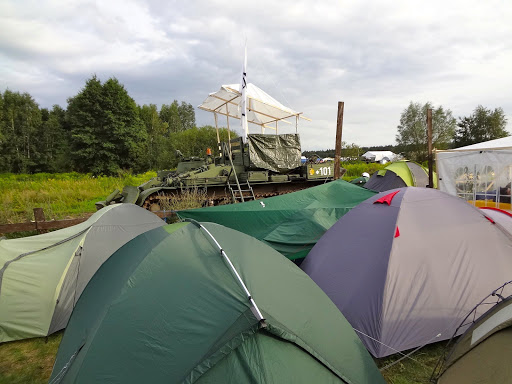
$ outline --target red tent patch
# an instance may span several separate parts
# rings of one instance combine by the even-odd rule
[[[400,236],[400,234],[398,226],[396,228],[395,235],[394,237],[396,238]]]
[[[495,224],[495,221],[489,217],[484,215],[484,217],[488,220],[493,224]]]
[[[394,197],[399,191],[395,191],[380,198],[374,202],[374,204],[378,204],[377,203],[390,205],[392,200]]]

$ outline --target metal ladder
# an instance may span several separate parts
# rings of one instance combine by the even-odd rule
[[[233,202],[241,201],[242,202],[253,200],[255,200],[255,197],[252,186],[250,184],[248,180],[246,183],[238,183],[236,188],[229,183],[229,177],[228,180],[228,185],[232,198]],[[244,187],[244,189],[241,188]]]
[[[231,169],[227,177],[227,181],[228,187],[232,197],[233,202],[242,201],[240,202],[245,202],[246,198],[249,200],[255,200],[255,196],[253,190],[253,189],[248,180],[244,183],[240,183],[232,160],[231,151],[227,146],[226,151],[231,165]],[[236,188],[233,188],[232,184],[229,181],[232,172],[235,177],[236,184]],[[251,193],[244,196],[244,192],[248,192]],[[242,185],[248,189],[242,189]]]

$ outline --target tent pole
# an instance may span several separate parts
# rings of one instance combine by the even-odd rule
[[[264,323],[265,319],[262,314],[254,300],[251,294],[234,266],[228,256],[214,237],[202,224],[192,219],[187,219],[184,221],[188,221],[194,224],[206,232],[206,233],[213,241],[217,247],[220,251],[221,255],[226,261],[242,287],[246,294],[248,299],[252,305],[254,309],[255,314],[259,321]]]
[[[227,121],[228,137],[228,143],[229,149],[231,152],[231,142],[230,135],[229,118],[229,114],[227,104],[226,105],[226,115]]]
[[[220,139],[218,125],[218,119],[217,114],[218,113],[214,112],[214,116],[217,139],[218,147],[220,153],[222,152],[221,149]]]

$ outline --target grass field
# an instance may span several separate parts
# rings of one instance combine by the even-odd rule
[[[139,175],[124,173],[114,177],[94,177],[89,174],[74,173],[50,174],[43,173],[30,175],[26,174],[0,174],[0,224],[23,222],[33,220],[33,208],[39,207],[43,208],[47,220],[79,217],[85,213],[96,211],[94,203],[104,199],[116,188],[120,190],[126,185],[139,185],[151,178],[156,176],[156,172],[149,172]],[[372,173],[385,167],[379,164],[352,163],[341,163],[347,171],[343,179],[349,181],[360,176],[364,172]]]
[[[0,384],[26,384],[31,383],[36,384],[48,382],[55,359],[59,344],[61,340],[63,331],[45,338],[39,338],[6,343],[0,345]]]
[[[0,224],[28,221],[33,219],[33,207],[43,207],[47,220],[78,217],[85,213],[95,211],[94,202],[103,199],[116,188],[121,189],[125,185],[138,185],[156,175],[153,171],[142,175],[122,174],[116,177],[94,177],[77,173],[24,175],[0,174]],[[60,332],[47,338],[40,338],[0,344],[0,384],[29,383],[47,383],[50,376],[57,351],[63,332]],[[415,353],[411,359],[405,359],[382,372],[388,383],[399,384],[427,384],[445,343],[441,342],[426,347]],[[379,164],[342,164],[348,170],[343,179],[350,180],[360,176],[364,172],[372,173],[384,167]],[[377,365],[382,368],[399,359],[400,354],[376,360]]]
[[[79,217],[84,213],[97,211],[94,204],[98,200],[103,200],[116,188],[121,190],[126,185],[139,185],[157,175],[154,171],[140,175],[122,174],[116,177],[94,177],[88,174],[71,173],[55,174],[46,174],[42,173],[33,175],[19,174],[0,174],[0,224],[23,222],[33,220],[33,208],[39,207],[43,208],[47,220]]]

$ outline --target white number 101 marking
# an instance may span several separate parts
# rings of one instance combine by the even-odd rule
[[[322,176],[330,176],[331,174],[331,168],[329,167],[321,167],[320,170]]]

